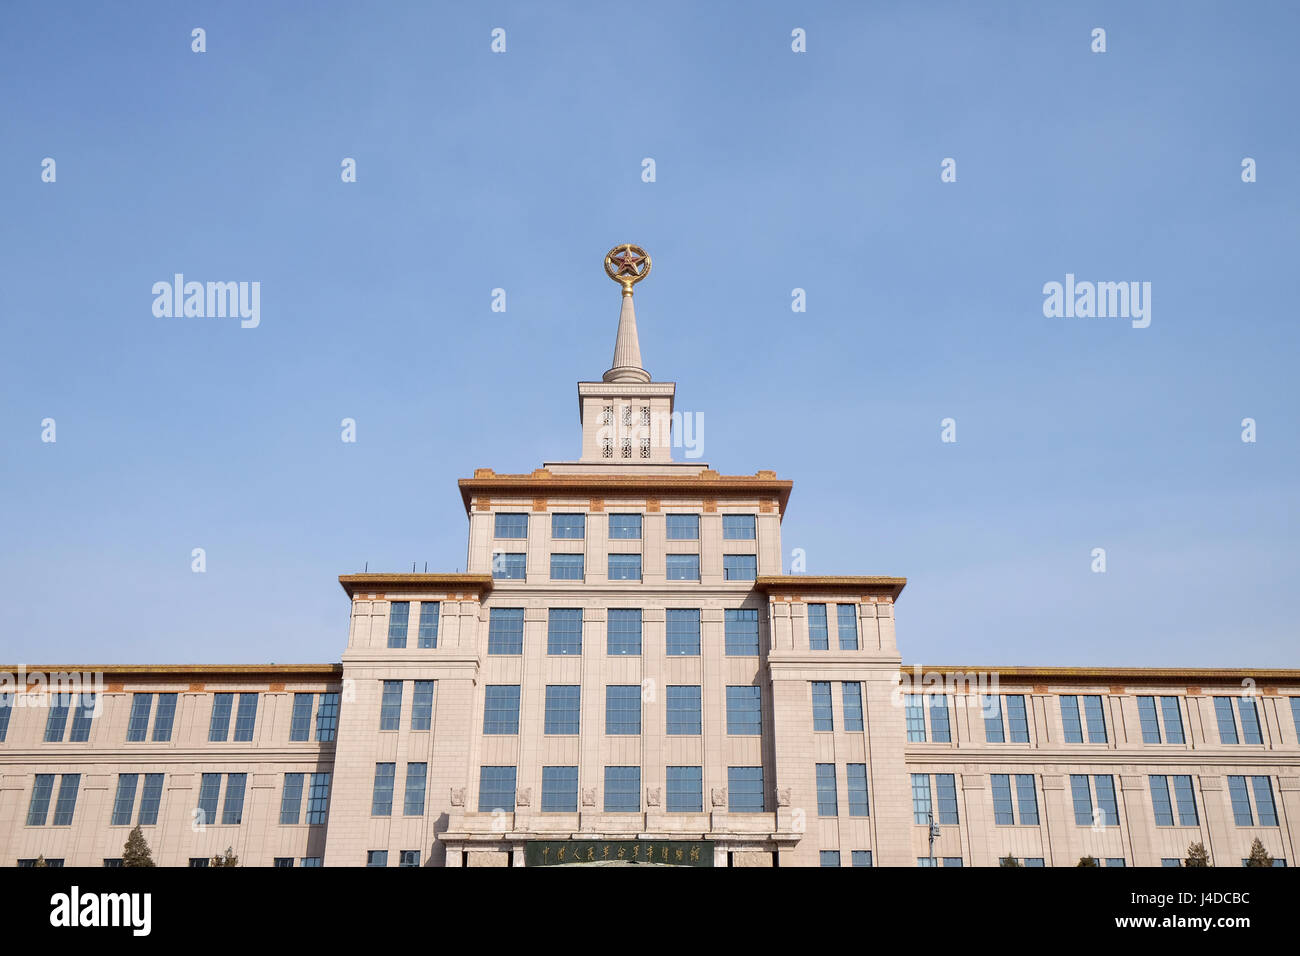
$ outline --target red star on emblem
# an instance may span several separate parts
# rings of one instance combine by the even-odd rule
[[[619,267],[616,271],[615,276],[627,274],[633,276],[639,276],[639,264],[644,261],[644,257],[635,255],[631,250],[625,250],[621,253],[611,257],[614,261],[618,263]]]

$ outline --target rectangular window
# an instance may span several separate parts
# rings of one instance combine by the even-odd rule
[[[580,727],[580,685],[546,685],[545,692],[544,733],[550,735],[578,735]]]
[[[869,804],[867,780],[867,769],[865,764],[855,763],[850,763],[846,766],[849,806],[849,813],[850,817],[869,816]]]
[[[396,764],[392,762],[384,762],[375,764],[375,771],[372,800],[372,816],[391,816],[395,781]]]
[[[1232,707],[1232,699],[1228,697],[1215,697],[1214,701],[1216,716],[1221,744],[1235,744],[1239,743]]]
[[[702,812],[702,768],[698,766],[668,766],[667,771],[667,812]]]
[[[439,619],[440,615],[440,604],[436,602],[421,602],[417,636],[417,646],[421,649],[436,649]]]
[[[54,693],[49,695],[49,705],[44,737],[44,742],[62,742],[66,729],[68,717],[73,695],[62,693]]]
[[[756,554],[724,554],[723,559],[724,580],[732,581],[737,580],[754,580],[756,576]]]
[[[726,686],[726,706],[727,734],[732,735],[761,735],[761,688],[750,686]]]
[[[1022,864],[1026,867],[1044,867],[1045,863],[1044,858],[1025,858]]]
[[[725,640],[725,656],[759,656],[758,611],[755,609],[725,609],[724,614]]]
[[[318,856],[316,857],[304,857],[300,859],[300,866],[305,867],[323,867],[323,858]]]
[[[241,693],[239,697],[238,708],[235,721],[235,728],[233,740],[237,742],[248,742],[253,740],[258,700],[258,693]]]
[[[215,824],[217,820],[217,810],[222,776],[218,773],[202,773],[201,778],[201,783],[198,804],[199,815],[196,822],[201,825],[210,823]]]
[[[155,742],[164,741],[170,741],[172,732],[177,700],[177,693],[159,693],[158,702],[152,738]]]
[[[1199,822],[1192,783],[1192,777],[1188,775],[1174,775],[1173,780],[1175,798],[1179,819],[1179,826],[1198,826]]]
[[[699,554],[668,554],[666,558],[666,578],[671,581],[675,580],[698,581],[700,576]]]
[[[817,813],[819,817],[834,817],[838,815],[835,767],[834,763],[817,763],[815,766],[816,772],[817,798]]]
[[[1238,699],[1238,705],[1243,741],[1247,744],[1262,744],[1262,738],[1261,729],[1258,717],[1258,712],[1254,700],[1243,697]]]
[[[73,715],[69,739],[73,742],[84,742],[88,741],[94,713],[96,699],[94,694],[79,696]]]
[[[304,773],[285,773],[284,779],[279,821],[281,825],[294,825],[299,823],[301,816],[301,807],[305,777]]]
[[[728,786],[729,812],[746,812],[759,813],[764,812],[765,806],[763,779],[763,767],[728,767]]]
[[[1106,858],[1105,863],[1105,867],[1117,867],[1122,868],[1126,866],[1125,858]]]
[[[582,627],[583,617],[581,609],[559,608],[549,608],[548,613],[547,638],[547,655],[581,655],[582,643]]]
[[[425,811],[425,802],[427,771],[427,763],[421,762],[408,762],[405,788],[403,816],[423,816]]]
[[[1112,775],[1094,775],[1093,781],[1096,792],[1097,805],[1102,814],[1100,820],[1101,826],[1118,826],[1119,822],[1116,795]]]
[[[581,513],[562,513],[552,515],[552,538],[559,539],[583,539],[585,535],[585,515]]]
[[[143,792],[137,822],[140,826],[148,826],[156,825],[160,808],[161,799],[164,782],[164,774],[160,773],[145,774]]]
[[[480,771],[479,812],[493,812],[498,810],[512,812],[515,808],[516,776],[516,766],[483,766]]]
[[[26,826],[44,826],[48,818],[49,805],[53,791],[54,779],[54,774],[36,774],[27,819]]]
[[[572,813],[577,811],[578,771],[577,766],[544,766],[542,770],[542,812],[563,812]]]
[[[1011,793],[1010,776],[1006,774],[991,774],[991,781],[995,821],[995,825],[1014,825],[1015,821]]]
[[[1006,699],[1008,727],[1011,743],[1029,743],[1029,737],[1025,699],[1023,695],[1006,695]]]
[[[295,693],[292,710],[290,740],[299,742],[310,740],[310,735],[313,700],[313,693]]]
[[[666,536],[668,540],[699,540],[699,516],[694,514],[669,514],[665,516],[666,522]]]
[[[388,854],[386,850],[369,850],[367,853],[367,858],[366,867],[386,867]]]
[[[607,654],[612,655],[640,655],[642,639],[642,614],[640,609],[628,609],[616,608],[608,610],[607,631]]]
[[[522,539],[527,537],[527,529],[528,515],[524,513],[497,513],[494,517],[494,538]]]
[[[1185,741],[1178,696],[1165,696],[1160,698],[1162,715],[1164,720],[1165,737],[1168,743],[1175,744],[1184,744]]]
[[[701,735],[702,716],[701,712],[702,702],[700,685],[670,685],[666,687],[667,697],[667,721],[666,734],[671,735]]]
[[[931,730],[931,735],[934,742],[942,742],[947,743],[951,742],[951,734],[947,703],[947,699],[944,694],[929,694]]]
[[[409,619],[410,602],[391,602],[387,644],[388,648],[406,648]]]
[[[857,605],[852,605],[841,604],[837,606],[837,625],[840,650],[859,650],[857,619]]]
[[[138,778],[138,774],[119,774],[117,787],[111,819],[111,826],[125,826],[131,823]]]
[[[1293,721],[1293,726],[1297,734],[1297,740],[1300,741],[1300,697],[1291,697],[1289,698]],[[0,742],[5,738],[2,731],[0,729]],[[1,714],[0,719],[4,719]]]
[[[1149,783],[1156,826],[1170,827],[1174,825],[1173,809],[1168,786],[1168,777],[1160,775],[1149,775]]]
[[[813,715],[814,731],[833,731],[833,713],[831,699],[831,683],[827,681],[813,681],[812,686]]]
[[[751,514],[723,515],[723,540],[754,540],[756,536],[756,516]]]
[[[1078,697],[1071,695],[1060,696],[1061,712],[1065,743],[1083,743],[1082,725],[1078,705]]]
[[[688,656],[698,656],[700,652],[700,609],[685,609],[669,608],[666,613],[666,651],[667,655]]]
[[[226,775],[226,792],[222,812],[222,824],[227,825],[237,825],[242,823],[242,815],[247,777],[246,773],[232,773]]]
[[[1071,774],[1070,779],[1074,813],[1076,825],[1081,826],[1091,826],[1093,821],[1091,792],[1087,775]]]
[[[825,604],[808,604],[809,643],[811,650],[829,650],[827,612]]]
[[[622,766],[605,767],[604,812],[638,812],[640,808],[639,798],[640,790],[640,767]]]
[[[414,689],[412,705],[411,728],[414,731],[431,729],[435,681],[430,680],[416,680],[414,684]]]
[[[1102,697],[1093,695],[1083,697],[1085,718],[1089,743],[1107,743],[1107,736],[1102,704]]]
[[[128,742],[142,741],[146,739],[152,702],[152,694],[146,693],[134,693],[132,701],[132,706],[129,717],[127,738]]]
[[[1247,788],[1245,776],[1228,776],[1229,791],[1233,810],[1235,826],[1253,826],[1254,822]]]
[[[851,853],[852,867],[872,867],[872,851],[866,850],[853,850]]]
[[[819,853],[820,867],[840,867],[840,856],[839,851],[831,850],[821,850]]]
[[[486,685],[485,690],[484,727],[483,731],[484,735],[518,735],[520,694],[520,685]]]
[[[1039,821],[1036,794],[1035,779],[1033,774],[1016,774],[1015,779],[1017,802],[1021,825],[1038,825]]]
[[[311,775],[308,799],[307,824],[317,825],[326,823],[332,773],[328,772],[316,772]]]
[[[380,731],[396,731],[400,729],[400,722],[403,691],[403,682],[399,680],[384,680],[383,685],[381,702]]]
[[[316,732],[316,741],[334,741],[337,730],[339,699],[339,692],[321,692],[318,704]]]
[[[228,739],[230,719],[232,714],[234,693],[218,693],[214,695],[209,730],[209,742],[223,742]]]
[[[624,580],[641,581],[641,554],[614,554],[610,553],[608,557],[608,577],[609,581]]]
[[[523,648],[523,636],[524,614],[523,608],[491,608],[489,618],[488,655],[521,655]]]
[[[564,554],[551,554],[550,559],[550,576],[552,580],[567,580],[582,581],[584,577],[584,555],[580,553],[574,554],[566,553]]]
[[[932,810],[932,794],[929,774],[911,774],[914,820],[914,824],[929,824]]]
[[[942,865],[945,867],[963,867],[963,861],[961,857],[942,857]]]
[[[1271,788],[1271,779],[1267,776],[1252,776],[1251,781],[1255,798],[1255,802],[1259,826],[1279,826]],[[56,812],[55,824],[59,823]],[[69,775],[64,775],[65,782]],[[73,796],[75,801],[75,789]]]
[[[905,696],[905,723],[908,742],[922,742],[926,741],[925,722],[922,695],[910,694]]]
[[[514,553],[494,552],[492,560],[492,575],[494,579],[507,580],[522,580],[526,579],[527,557],[525,553]]]
[[[1000,698],[996,695],[983,695],[981,699],[981,711],[984,717],[986,739],[986,743],[1005,743],[1004,728],[1002,717]]]
[[[857,682],[842,682],[842,695],[844,714],[844,730],[849,731],[860,731],[864,730],[861,690],[861,684]]]
[[[421,850],[409,849],[411,850],[401,850],[399,857],[399,867],[420,867]]]
[[[1137,700],[1142,738],[1144,744],[1158,744],[1162,743],[1154,696],[1138,696]]]
[[[954,774],[935,774],[935,786],[938,809],[938,823],[943,825],[958,824],[958,810]]]
[[[609,514],[609,531],[608,535],[609,539],[633,540],[642,538],[642,516],[638,514]]]
[[[610,735],[639,735],[641,731],[641,685],[608,685],[606,689],[606,725],[605,734]]]

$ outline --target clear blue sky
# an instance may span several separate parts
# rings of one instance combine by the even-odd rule
[[[770,468],[794,481],[783,547],[806,549],[808,572],[907,575],[897,630],[906,663],[1296,666],[1300,614],[1295,291],[1300,182],[1295,106],[1300,12],[1283,3],[943,4],[385,4],[9,4],[0,14],[0,302],[5,344],[0,357],[0,659],[33,663],[336,661],[347,641],[347,602],[336,575],[361,569],[464,568],[466,522],[455,481],[481,466],[514,473],[579,453],[575,384],[608,368],[620,298],[600,259],[618,241],[645,245],[655,269],[636,295],[645,365],[658,379],[678,382],[678,408],[705,414],[705,461],[727,474]],[[153,317],[151,285],[178,272],[192,279],[261,282],[261,323]],[[1042,285],[1065,277],[1152,282],[1152,321],[1044,318]],[[491,28],[507,29],[507,54],[489,52]],[[357,159],[358,183],[340,182],[341,158]],[[1092,28],[1106,28],[1108,53],[1089,52]],[[344,416],[358,420],[357,444],[339,441]],[[1092,548],[1107,549],[1107,574],[1090,572]],[[956,418],[958,442],[940,443],[942,418]],[[206,548],[207,573],[190,572],[191,548]],[[790,312],[792,288],[807,289],[808,312]],[[790,52],[792,28],[807,30],[807,54]],[[1258,420],[1258,442],[1240,441],[1242,418]],[[957,183],[939,182],[944,157],[957,159]],[[1258,183],[1240,181],[1244,156],[1258,161]],[[207,29],[207,53],[190,52],[194,26]],[[489,311],[496,286],[507,288],[508,312]],[[642,158],[657,160],[657,183],[641,182]],[[42,158],[57,160],[57,182],[41,183]],[[57,443],[40,442],[45,417],[57,420]]]

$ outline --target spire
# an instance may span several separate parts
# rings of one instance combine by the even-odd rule
[[[642,368],[633,298],[633,286],[650,274],[651,258],[638,246],[626,242],[610,250],[604,261],[606,273],[622,286],[622,303],[612,366],[603,374],[603,381],[609,383],[649,383],[651,376]]]

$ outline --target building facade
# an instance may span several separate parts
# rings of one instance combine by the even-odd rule
[[[230,847],[244,866],[501,866],[626,861],[725,866],[995,866],[1009,856],[1023,865],[1172,865],[1200,841],[1216,866],[1240,865],[1257,837],[1278,863],[1295,861],[1300,830],[1300,671],[903,666],[894,626],[903,577],[783,574],[781,525],[793,484],[766,470],[736,477],[672,456],[675,384],[653,381],[641,362],[632,293],[651,265],[639,247],[615,247],[605,269],[623,288],[614,359],[601,381],[578,383],[581,455],[517,475],[479,469],[458,484],[469,527],[465,574],[347,574],[339,580],[351,603],[350,637],[340,663],[320,665],[11,668],[0,694],[0,864],[115,865],[131,828],[139,824],[159,865],[201,865]]]

